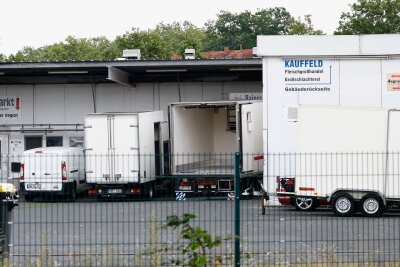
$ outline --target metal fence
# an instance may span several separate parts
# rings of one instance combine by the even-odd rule
[[[107,162],[108,155],[99,155],[94,158],[81,160],[79,154],[65,157],[46,155],[37,163],[34,155],[23,158],[9,158],[9,166],[14,161],[13,172],[9,171],[9,176],[17,188],[21,187],[19,206],[11,210],[12,220],[9,253],[2,258],[3,266],[248,266],[292,265],[297,266],[321,266],[330,265],[353,266],[400,266],[400,225],[398,204],[400,172],[400,153],[328,153],[245,155],[227,153],[216,155],[140,155],[140,161],[129,155],[114,155],[113,162]],[[87,181],[92,181],[74,198],[67,189],[61,197],[54,192],[33,195],[25,200],[26,193],[39,193],[44,189],[52,191],[44,185],[27,187],[28,184],[50,183],[52,176],[59,183],[67,183],[81,166]],[[359,187],[365,189],[350,193],[354,206],[353,213],[336,216],[331,207],[336,200],[334,193],[325,193],[330,190],[350,188],[355,191]],[[385,212],[374,217],[361,213],[363,198],[370,191],[382,194]],[[117,184],[133,179],[122,191],[106,191],[120,188],[114,185],[110,187],[96,185],[95,180]],[[276,186],[268,191],[280,193],[271,196],[267,203],[261,185],[264,180]],[[268,164],[263,174],[264,161]]]

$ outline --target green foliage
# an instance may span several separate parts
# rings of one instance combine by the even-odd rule
[[[197,218],[192,214],[183,214],[181,218],[175,215],[169,216],[167,218],[167,222],[164,227],[170,227],[174,229],[180,229],[180,235],[189,242],[182,250],[183,254],[189,256],[187,264],[193,267],[207,266],[207,264],[213,264],[213,261],[207,257],[207,253],[212,249],[221,245],[222,238],[218,236],[214,238],[206,231],[198,227],[194,227],[190,224],[190,220]],[[178,265],[182,264],[179,260],[174,263]],[[221,258],[217,258],[218,262],[221,263]]]
[[[293,18],[285,8],[277,7],[266,9],[261,9],[253,13],[247,11],[237,14],[222,10],[217,16],[217,20],[206,23],[204,28],[199,28],[187,21],[180,23],[176,22],[169,24],[159,23],[155,29],[145,31],[134,28],[111,41],[104,37],[87,38],[77,38],[69,35],[63,42],[56,43],[38,48],[26,47],[7,58],[0,54],[0,61],[32,62],[47,61],[69,61],[112,60],[121,56],[124,49],[140,49],[142,59],[169,59],[175,54],[183,57],[185,48],[195,48],[197,58],[201,57],[200,51],[213,50],[223,50],[225,46],[231,49],[250,48],[256,46],[256,35],[312,34],[322,34],[322,32],[314,29],[309,15],[305,16],[304,20]]]
[[[301,18],[295,19],[294,18],[289,26],[289,29],[288,34],[291,35],[321,35],[324,33],[320,30],[315,30],[312,24],[311,19],[311,15],[305,15],[304,18],[304,22]]]
[[[199,58],[200,56],[200,51],[202,51],[205,38],[205,31],[202,29],[196,27],[188,21],[186,21],[181,24],[177,22],[170,24],[164,24],[162,23],[158,24],[154,31],[162,36],[163,40],[171,46],[171,52],[176,53],[183,57],[185,48],[192,48],[196,49],[196,57]]]
[[[205,47],[206,50],[221,50],[225,47],[232,49],[247,48],[251,48],[256,46],[256,39],[257,35],[275,35],[298,34],[323,34],[318,30],[314,30],[311,20],[311,16],[307,15],[304,22],[300,19],[294,19],[286,9],[282,7],[274,7],[276,8],[263,9],[259,10],[253,14],[249,11],[236,14],[226,11],[221,11],[218,15],[217,21],[209,21],[206,25],[206,33],[207,35]]]
[[[89,60],[107,60],[115,58],[117,53],[111,42],[106,37],[99,37],[87,39],[79,39],[69,35],[65,40],[65,42],[61,42],[35,49],[31,47],[25,47],[14,55],[9,55],[8,61],[16,61],[20,62],[29,61],[35,62],[40,61],[70,61],[74,60],[78,61]]]
[[[5,62],[7,58],[5,55],[0,53],[0,62]]]
[[[140,49],[142,59],[151,59],[170,58],[172,53],[171,52],[171,45],[164,40],[161,35],[156,32],[152,31],[141,31],[138,29],[134,28],[129,32],[127,32],[121,36],[117,36],[114,42],[114,44],[118,51],[121,51],[125,49]]]
[[[351,5],[351,12],[343,12],[340,18],[339,26],[334,34],[346,34],[350,35],[357,34],[372,34],[395,33],[400,33],[400,0],[357,0],[359,1]]]

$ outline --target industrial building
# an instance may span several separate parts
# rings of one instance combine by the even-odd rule
[[[62,146],[83,147],[84,138],[83,128],[84,114],[100,112],[128,112],[154,110],[163,110],[164,120],[168,120],[168,105],[173,102],[226,100],[249,97],[257,98],[262,96],[262,63],[260,58],[247,58],[156,60],[141,60],[137,58],[124,57],[117,60],[104,62],[70,62],[0,63],[0,144],[2,157],[1,164],[1,179],[18,176],[10,172],[11,161],[25,150],[37,147]]]

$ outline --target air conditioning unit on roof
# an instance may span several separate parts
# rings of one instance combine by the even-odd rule
[[[185,54],[184,52],[185,58],[186,59],[195,59],[195,49],[185,49]]]
[[[127,59],[136,60],[140,60],[141,56],[140,49],[125,49],[127,50],[123,50],[123,54],[122,57]]]

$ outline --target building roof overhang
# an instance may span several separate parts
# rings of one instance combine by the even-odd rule
[[[0,85],[27,84],[70,84],[111,83],[116,82],[130,86],[134,86],[139,83],[170,82],[218,82],[241,81],[262,81],[262,63],[260,58],[254,58],[252,59],[206,59],[184,60],[134,60],[112,61],[56,62],[32,62],[0,63]]]

